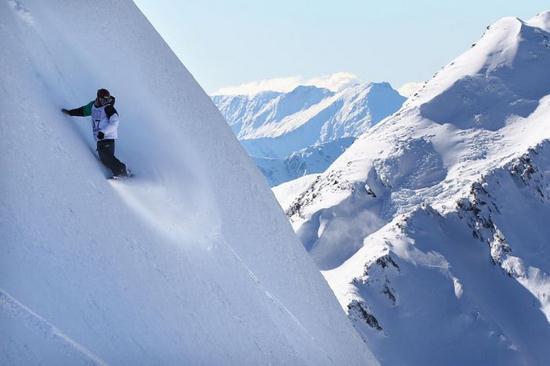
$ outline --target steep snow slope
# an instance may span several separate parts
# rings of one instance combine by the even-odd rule
[[[516,18],[505,18],[490,26],[480,41],[468,51],[443,68],[396,113],[362,135],[330,168],[299,194],[287,211],[298,235],[325,275],[349,316],[383,364],[454,364],[545,365],[550,357],[550,316],[549,307],[550,275],[550,232],[546,223],[550,214],[550,147],[550,57],[549,11],[526,22]]]
[[[271,193],[210,100],[132,2],[102,0],[93,2],[13,0],[0,3],[0,25],[3,35],[0,56],[0,119],[5,122],[0,134],[2,150],[1,163],[4,178],[0,186],[0,329],[0,364],[40,364],[63,365],[92,364],[240,364],[358,364],[377,364],[364,344],[349,325],[335,298],[292,232]],[[98,87],[107,87],[118,97],[117,108],[122,120],[116,154],[136,172],[136,178],[121,182],[108,181],[96,157],[88,120],[63,117],[59,108],[80,106],[92,99]]]

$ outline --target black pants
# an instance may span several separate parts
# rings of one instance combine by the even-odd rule
[[[111,170],[114,176],[123,176],[127,175],[126,165],[123,163],[114,156],[115,150],[115,139],[106,139],[97,142],[97,151],[101,162]]]

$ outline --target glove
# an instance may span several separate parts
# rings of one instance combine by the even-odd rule
[[[97,135],[98,140],[103,140],[104,138],[104,133],[101,131],[99,131]]]
[[[64,108],[61,109],[62,113],[64,113],[66,115],[70,115],[69,110],[68,110]]]

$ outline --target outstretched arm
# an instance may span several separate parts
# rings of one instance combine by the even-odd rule
[[[67,115],[74,116],[90,116],[91,114],[91,108],[94,102],[92,101],[86,105],[81,107],[69,110],[65,109],[66,108],[61,109],[62,112]]]
[[[84,116],[83,106],[78,108],[70,110],[64,109],[66,108],[61,109],[62,112],[67,115],[74,116]]]

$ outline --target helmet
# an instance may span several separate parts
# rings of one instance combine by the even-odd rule
[[[109,98],[110,96],[110,92],[106,89],[102,89],[104,88],[97,90],[97,97],[100,98]]]
[[[103,106],[111,102],[112,99],[108,90],[102,88],[97,91],[97,105],[102,106]]]

